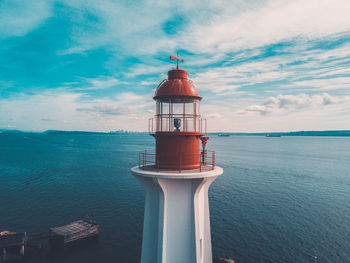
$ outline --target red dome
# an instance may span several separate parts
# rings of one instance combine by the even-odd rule
[[[155,95],[153,99],[171,98],[175,98],[184,97],[197,99],[201,100],[202,99],[199,95],[197,90],[193,83],[188,79],[188,72],[184,70],[180,69],[175,69],[168,72],[168,80],[164,80],[164,81],[160,83],[156,90]]]

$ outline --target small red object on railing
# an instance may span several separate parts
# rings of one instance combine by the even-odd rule
[[[207,142],[209,139],[209,137],[202,137],[200,138],[202,143],[203,151],[205,151],[205,149]]]

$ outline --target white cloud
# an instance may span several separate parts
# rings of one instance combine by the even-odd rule
[[[237,94],[237,89],[238,89],[244,86],[267,82],[282,80],[290,76],[291,72],[280,70],[280,63],[271,60],[251,62],[236,65],[215,67],[211,68],[206,71],[196,74],[193,80],[202,90],[209,90],[215,93],[227,95],[229,91],[232,94]]]
[[[297,81],[292,84],[294,86],[304,86],[315,87],[319,89],[320,90],[330,90],[349,89],[350,87],[350,77],[332,77],[334,78],[320,79],[314,79],[301,81]]]
[[[60,0],[67,8],[66,12],[72,24],[72,42],[69,48],[61,52],[61,54],[78,53],[101,47],[105,47],[117,54],[138,55],[152,55],[162,52],[171,52],[179,48],[185,49],[197,55],[206,54],[207,56],[197,63],[201,65],[208,64],[221,58],[226,52],[250,50],[240,54],[246,56],[256,55],[254,48],[297,38],[306,40],[317,39],[337,34],[341,34],[350,30],[350,2],[346,0],[298,0],[294,1],[280,0],[258,1],[174,1],[170,2],[148,1],[134,3],[106,0],[96,1]],[[51,16],[54,1],[2,1],[0,8],[0,14],[1,30],[3,35],[23,35],[40,25],[45,19]],[[178,26],[176,35],[169,35],[165,32],[163,27],[165,23],[175,19],[174,24]],[[183,25],[178,25],[175,16],[183,18]]]
[[[133,130],[146,130],[147,119],[151,116],[148,111],[153,105],[152,101],[148,100],[145,102],[143,97],[129,92],[116,95],[108,99],[94,99],[87,101],[82,99],[84,93],[70,93],[63,90],[54,90],[32,95],[23,94],[15,97],[0,99],[0,127],[9,127],[8,125],[15,126],[23,130],[45,130],[49,129],[72,130],[107,131],[120,129]],[[141,121],[131,121],[137,119]]]
[[[11,0],[4,0],[0,2],[0,38],[4,37],[13,36],[22,36],[26,34],[40,25],[48,18],[52,15],[52,4],[50,1],[40,0],[31,1]]]
[[[317,39],[336,34],[341,34],[350,30],[350,2],[346,0],[311,0],[307,1],[303,0],[290,1],[284,0],[256,1],[181,1],[171,2],[147,1],[135,4],[109,1],[71,1],[62,1],[78,13],[71,16],[76,28],[73,32],[74,46],[65,52],[75,53],[104,46],[112,50],[120,50],[130,55],[152,55],[161,52],[170,52],[179,48],[183,48],[195,54],[211,54],[202,61],[210,64],[213,60],[213,56],[219,58],[225,53],[250,49],[297,38],[306,40]],[[169,35],[163,31],[162,25],[177,15],[183,17],[184,25],[177,28],[177,35]],[[90,13],[97,17],[96,21],[87,27],[85,17],[79,14],[80,10]]]
[[[138,64],[132,67],[129,70],[125,75],[127,77],[133,77],[141,75],[159,74],[164,76],[162,77],[166,77],[166,73],[169,69],[169,64],[165,65],[161,65],[155,66],[157,65],[152,65],[149,63],[145,64]]]
[[[176,12],[170,8],[170,4],[148,1],[144,3],[140,2],[132,4],[128,2],[126,3],[111,1],[70,1],[62,1],[67,5],[73,8],[78,15],[74,14],[71,18],[75,29],[72,36],[76,44],[64,52],[71,53],[82,52],[102,46],[106,46],[113,50],[122,50],[131,54],[145,54],[154,53],[159,47],[173,45],[165,39],[165,34],[159,26],[170,18]],[[79,14],[82,10],[96,16],[96,22],[89,27],[88,30],[80,30],[81,26],[84,22],[86,18]],[[177,4],[173,2],[172,5]]]
[[[301,109],[315,108],[326,107],[330,105],[334,105],[344,103],[350,101],[350,97],[346,97],[332,96],[327,93],[323,93],[322,95],[314,95],[310,96],[306,94],[292,95],[279,95],[276,97],[269,97],[266,101],[261,104],[255,105],[251,105],[242,110],[238,112],[242,114],[250,112],[255,112],[259,113],[263,115],[288,111],[303,110]]]
[[[270,1],[258,2],[254,7],[237,12],[237,3],[232,1],[231,5],[222,6],[222,11],[215,16],[208,18],[209,22],[204,24],[192,24],[188,26],[186,31],[182,35],[186,46],[193,50],[199,50],[212,53],[221,52],[237,51],[241,49],[248,49],[288,40],[295,38],[312,39],[317,39],[326,36],[349,31],[350,27],[350,2],[346,0],[341,1],[327,0],[322,1],[314,0],[307,1],[303,0],[290,1],[272,0]]]
[[[214,119],[221,118],[221,114],[217,113],[208,113],[207,115],[206,113],[206,118],[209,119]]]
[[[118,84],[126,84],[128,83],[124,81],[120,81],[119,79],[112,77],[101,77],[99,78],[95,78],[91,79],[85,78],[84,79],[89,85],[88,89],[104,89],[113,87],[117,85]]]
[[[78,81],[64,83],[62,87],[60,88],[64,89],[71,90],[78,92],[81,92],[93,90],[100,90],[112,88],[116,88],[116,89],[120,87],[120,85],[124,85],[129,84],[127,81],[121,80],[115,77],[111,76],[98,76],[100,77],[92,78],[88,78],[80,77]]]
[[[95,105],[91,107],[86,107],[78,108],[75,110],[79,111],[97,114],[99,116],[108,116],[106,115],[122,116],[128,115],[131,113],[130,112],[127,107],[122,107],[117,105],[109,104],[103,104],[101,105]]]
[[[76,101],[81,95],[79,94],[51,92],[43,92],[42,94],[30,95],[22,94],[15,97],[7,98],[0,98],[0,127],[8,123],[17,127],[20,129],[26,130],[39,129],[39,127],[54,128],[53,125],[58,129],[63,129],[68,127],[63,121],[64,119],[69,118],[72,124],[86,126],[82,123],[82,119],[74,113],[76,106]],[[54,123],[46,120],[55,119]]]
[[[41,121],[47,121],[51,122],[52,121],[56,121],[51,117],[45,117],[41,118]]]
[[[159,81],[153,80],[143,80],[145,81],[141,81],[140,84],[146,86],[153,86],[157,87],[159,83]]]
[[[235,58],[221,65],[205,69],[201,72],[197,73],[193,79],[195,84],[202,90],[208,90],[219,95],[224,96],[243,93],[258,94],[254,87],[260,84],[260,93],[262,88],[266,91],[279,94],[282,90],[307,92],[311,90],[316,91],[321,91],[341,89],[345,90],[350,87],[350,71],[348,67],[348,63],[343,63],[346,59],[350,61],[350,45],[346,44],[330,50],[326,50],[317,48],[310,49],[309,44],[299,43],[293,43],[294,48],[288,47],[288,51],[254,61],[249,60],[246,62],[235,63]]]
[[[341,44],[338,40],[350,34],[350,2],[345,0],[247,1],[185,1],[167,2],[151,1],[135,3],[105,0],[98,1],[66,0],[60,10],[62,16],[67,15],[71,32],[70,46],[58,54],[82,53],[88,55],[88,50],[100,48],[111,55],[106,65],[112,75],[93,78],[80,78],[78,82],[64,85],[66,89],[31,95],[21,95],[16,98],[0,98],[0,126],[12,125],[20,128],[29,129],[36,127],[65,129],[110,130],[122,128],[140,130],[146,127],[146,121],[133,121],[147,119],[155,109],[151,93],[143,96],[128,91],[108,98],[103,91],[97,92],[106,96],[100,99],[83,94],[84,90],[99,90],[126,85],[125,79],[137,80],[142,85],[156,86],[165,76],[171,65],[159,59],[179,48],[186,50],[185,67],[191,67],[190,76],[200,91],[211,96],[205,97],[203,111],[212,124],[211,129],[246,130],[305,128],[311,127],[307,119],[312,117],[319,121],[313,129],[321,128],[327,119],[329,128],[345,127],[349,116],[341,115],[348,110],[349,81],[350,45],[315,47],[318,42]],[[39,0],[32,3],[3,1],[0,6],[0,36],[22,36],[41,25],[51,16],[53,2]],[[177,16],[182,17],[183,25],[178,25],[176,34],[170,35],[163,31],[163,24]],[[116,67],[115,60],[137,57],[138,64],[133,64],[132,59],[128,60],[130,67],[121,69]],[[272,54],[264,54],[267,45],[281,43],[281,48],[275,47]],[[315,92],[332,90],[333,94],[307,95],[310,91]],[[238,109],[246,109],[239,113],[256,112],[261,114],[238,114]],[[274,97],[266,99],[266,90]],[[77,93],[66,92],[69,85],[73,91]],[[290,42],[286,47],[283,42]],[[297,95],[280,95],[302,93]]]

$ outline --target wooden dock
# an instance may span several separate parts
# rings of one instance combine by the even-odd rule
[[[49,229],[49,231],[36,234],[28,235],[24,232],[23,233],[19,233],[7,231],[0,232],[0,263],[1,259],[7,257],[9,253],[16,255],[24,256],[24,251],[26,246],[32,245],[36,243],[41,243],[42,240],[49,240],[52,250],[60,250],[71,244],[98,236],[99,232],[99,225],[92,221],[78,220],[63,226],[54,227]]]
[[[53,248],[62,248],[65,246],[77,241],[95,237],[99,234],[99,225],[89,222],[81,220],[78,220],[67,225],[56,227],[50,229],[51,234],[50,238],[50,242]]]
[[[0,255],[1,255],[7,256],[5,255],[10,251],[18,251],[16,252],[24,256],[24,248],[28,238],[25,232],[23,233],[18,233],[6,231],[2,232],[1,231],[0,240],[0,250],[1,248]]]

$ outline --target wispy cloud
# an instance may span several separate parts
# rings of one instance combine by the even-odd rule
[[[348,77],[335,77],[331,78],[313,79],[301,81],[297,81],[292,84],[296,87],[300,86],[307,87],[314,87],[318,89],[319,90],[330,90],[349,89],[350,87],[350,76]]]
[[[48,18],[52,15],[52,4],[50,1],[40,0],[32,1],[10,0],[5,0],[0,2],[0,39],[5,37],[12,36],[22,36],[26,34],[40,25]]]
[[[211,68],[204,72],[197,74],[194,80],[201,88],[205,90],[209,90],[215,93],[222,93],[227,94],[227,91],[235,91],[239,88],[249,85],[255,85],[253,84],[268,82],[281,80],[287,78],[291,74],[290,72],[281,70],[280,64],[276,63],[272,63],[268,61],[260,61],[256,62],[250,62],[237,65],[215,67]]]
[[[0,127],[11,125],[25,129],[61,128],[66,129],[107,130],[121,128],[141,130],[146,127],[146,119],[154,114],[155,106],[152,97],[155,88],[166,76],[167,71],[175,66],[166,59],[178,49],[185,62],[181,67],[189,71],[189,75],[203,98],[201,109],[215,129],[250,130],[267,127],[288,129],[292,127],[311,127],[307,119],[312,117],[320,121],[313,127],[320,128],[324,122],[331,128],[346,128],[349,119],[350,71],[350,1],[319,0],[209,1],[178,1],[174,2],[144,1],[134,3],[110,0],[92,1],[70,0],[38,1],[32,2],[3,0],[0,5],[0,56],[2,60],[0,67]]]
[[[223,1],[218,2],[214,1],[205,2],[188,1],[166,2],[162,3],[151,1],[140,2],[126,5],[121,2],[107,1],[83,1],[61,1],[72,9],[71,18],[74,30],[72,32],[73,45],[65,50],[65,54],[84,52],[88,50],[105,47],[111,50],[121,51],[125,54],[137,56],[146,55],[142,60],[146,61],[149,55],[172,51],[183,48],[194,54],[210,54],[210,56],[201,61],[197,60],[198,65],[207,65],[221,58],[229,52],[240,52],[244,50],[246,54],[256,54],[256,48],[283,41],[321,39],[327,36],[347,33],[350,29],[350,20],[348,16],[350,12],[350,3],[346,0],[335,1],[331,0],[320,1],[315,0],[279,1],[275,0],[265,1]],[[176,34],[168,33],[165,25],[171,21],[174,26]],[[82,12],[88,13],[94,18],[91,22]],[[182,18],[174,22],[174,17]],[[324,17],[332,17],[332,19],[324,19]]]
[[[255,112],[259,113],[263,115],[283,112],[286,111],[292,111],[310,108],[317,108],[344,103],[350,101],[350,97],[346,97],[332,96],[327,93],[322,94],[310,96],[306,94],[292,95],[279,95],[276,97],[270,97],[265,101],[261,104],[255,105],[251,105],[242,110],[238,112],[242,114],[250,112]]]
[[[147,100],[145,101],[143,97],[131,92],[125,92],[118,95],[110,99],[100,99],[85,103],[84,107],[80,107],[75,110],[88,113],[99,117],[118,116],[126,118],[140,119],[141,118],[148,114],[147,111],[150,110],[153,105],[153,102]]]
[[[121,116],[129,115],[131,113],[130,112],[127,107],[123,107],[115,105],[108,104],[106,105],[95,105],[91,107],[88,107],[78,108],[75,110],[79,111],[91,113],[93,113],[104,116],[108,115]]]
[[[89,84],[88,89],[104,89],[113,87],[119,84],[127,84],[127,82],[125,81],[120,81],[119,79],[112,77],[104,77],[100,78],[95,78],[91,79],[85,78],[85,81]]]
[[[206,118],[209,119],[214,119],[221,118],[221,114],[219,113],[208,113],[210,114],[206,114]]]
[[[348,31],[350,26],[348,14],[350,11],[350,3],[345,0],[336,2],[331,0],[326,0],[321,2],[316,0],[305,1],[301,0],[293,1],[283,1],[271,0],[273,1],[255,2],[241,6],[238,2],[225,3],[219,13],[213,16],[207,23],[199,24],[191,24],[183,34],[184,43],[192,49],[211,53],[235,51],[248,48],[253,48],[283,41],[290,40],[294,38],[313,39],[321,38],[325,36]],[[332,17],[332,19],[325,19],[325,17]]]
[[[42,120],[40,121],[48,122],[55,121],[53,118],[49,117],[45,117],[40,119]]]
[[[100,99],[80,100],[85,95],[82,93],[74,93],[61,90],[59,91],[49,91],[39,94],[24,94],[8,99],[0,99],[0,127],[5,127],[8,125],[23,127],[33,127],[26,130],[66,129],[67,130],[85,130],[106,131],[120,129],[145,130],[146,128],[142,121],[132,126],[130,124],[130,119],[136,119],[146,121],[153,102],[145,102],[142,97],[130,92],[123,93],[109,99]]]

